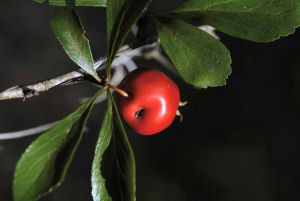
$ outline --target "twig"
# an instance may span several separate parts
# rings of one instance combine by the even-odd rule
[[[26,85],[22,86],[20,85],[12,87],[0,93],[0,101],[10,99],[20,98],[24,99],[39,95],[41,92],[45,92],[54,87],[62,85],[69,85],[77,83],[83,81],[98,82],[89,77],[82,68],[77,70],[48,80],[43,81],[30,85]],[[112,65],[113,66],[118,66],[125,65],[126,62],[130,64],[130,62],[132,63],[132,57],[138,57],[143,56],[147,59],[156,59],[170,70],[172,65],[167,59],[160,54],[159,41],[149,44],[133,49],[129,48],[129,45],[124,45],[120,50],[117,56]],[[104,57],[95,62],[94,65],[95,70],[98,72],[106,65],[106,58]],[[207,32],[218,39],[220,38],[214,33],[215,29],[212,27],[206,25],[204,26],[200,26],[199,28]],[[131,64],[131,66],[135,67],[135,65]]]
[[[0,93],[0,100],[10,99],[19,98],[24,98],[22,99],[28,98],[39,95],[40,93],[48,90],[54,87],[65,83],[83,76],[83,72],[78,71],[74,71],[48,80],[36,83],[36,84],[24,86],[20,86],[20,85],[12,87]]]
[[[41,92],[45,92],[54,87],[66,84],[71,85],[83,81],[91,81],[86,74],[81,68],[77,70],[48,80],[47,80],[36,83],[31,85],[27,85],[21,86],[20,85],[12,87],[0,93],[0,100],[4,100],[11,99],[20,98],[24,99],[39,95]],[[124,61],[124,57],[130,59],[134,57],[138,57],[151,50],[157,45],[157,41],[155,43],[142,46],[135,49],[131,49],[126,46],[121,50],[114,61],[114,65],[117,65]],[[100,71],[106,64],[106,58],[103,58],[95,62],[94,66],[96,71]]]
[[[8,140],[13,139],[20,138],[36,134],[43,132],[51,128],[57,122],[53,122],[48,124],[47,124],[32,128],[24,130],[13,132],[1,133],[0,136],[0,140]]]
[[[156,48],[149,52],[145,54],[144,53],[144,58],[148,60],[153,59],[157,60],[157,61],[174,73],[175,72],[176,72],[174,68],[173,69],[173,64],[165,57],[161,54],[162,49],[161,48],[159,45],[157,46],[156,47]],[[158,43],[160,44],[159,40]]]
[[[57,123],[60,121],[56,121],[54,122],[42,125],[32,128],[16,131],[12,132],[0,133],[0,141],[3,140],[7,140],[21,138],[29,136],[38,134],[44,132],[48,130]],[[86,126],[84,129],[84,132],[87,132],[88,130],[88,128]],[[0,146],[0,150],[1,152],[1,148]]]

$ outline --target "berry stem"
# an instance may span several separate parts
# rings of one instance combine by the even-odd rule
[[[107,87],[112,89],[121,95],[125,97],[129,97],[128,93],[127,93],[124,91],[108,83],[107,83],[106,87],[107,85]]]

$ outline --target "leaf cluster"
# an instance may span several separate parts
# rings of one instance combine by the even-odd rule
[[[148,23],[153,23],[156,28],[161,44],[177,70],[186,82],[202,88],[222,86],[226,84],[226,80],[231,73],[231,60],[230,53],[223,43],[196,26],[211,25],[219,31],[229,35],[257,42],[269,42],[294,32],[295,28],[300,25],[300,1],[293,0],[188,0],[175,8],[167,10],[145,13],[152,0],[35,0],[35,2],[58,6],[51,19],[51,27],[58,40],[69,57],[88,74],[99,82],[103,81],[94,70],[94,62],[88,40],[85,35],[85,31],[75,10],[76,6],[106,6],[107,14],[106,18],[107,28],[107,80],[110,80],[110,67],[119,50],[133,25],[146,18]],[[14,176],[13,187],[14,201],[34,201],[47,194],[60,185],[63,181],[76,150],[82,138],[85,125],[97,97],[102,93],[107,93],[107,108],[95,149],[95,154],[91,172],[92,194],[94,201],[103,201],[118,200],[135,201],[135,165],[134,156],[110,89],[105,86],[92,97],[92,98],[35,140],[24,152],[17,164]],[[104,154],[108,150],[112,150],[114,176],[105,178],[101,170],[105,160]]]

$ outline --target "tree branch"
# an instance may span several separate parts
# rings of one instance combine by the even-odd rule
[[[20,85],[12,87],[0,93],[0,100],[10,99],[19,98],[24,98],[22,99],[28,98],[39,95],[42,92],[48,91],[50,89],[56,86],[61,85],[67,82],[71,83],[71,81],[81,77],[83,76],[83,73],[78,70],[79,71],[75,71],[47,80],[43,81],[30,85],[24,86],[20,86]]]
[[[84,70],[78,68],[78,70],[47,80],[43,81],[30,85],[26,85],[22,86],[20,85],[12,87],[0,93],[0,100],[3,100],[20,98],[24,99],[39,95],[41,92],[45,92],[54,87],[62,85],[69,85],[84,81],[97,82],[91,78]],[[128,46],[124,46],[120,51],[113,63],[112,66],[117,66],[121,64],[125,61],[134,57],[142,56],[148,52],[154,49],[158,45],[158,42],[154,42],[156,43],[149,44],[133,49],[128,48]],[[106,58],[102,58],[94,63],[95,70],[99,72],[106,64]]]
[[[13,139],[20,138],[36,134],[43,132],[49,129],[58,122],[53,122],[51,123],[45,124],[43,125],[28,129],[13,132],[1,133],[0,134],[0,140],[8,140]]]

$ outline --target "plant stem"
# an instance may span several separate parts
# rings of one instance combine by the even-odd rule
[[[129,97],[129,94],[119,88],[116,87],[108,83],[106,85],[107,87],[112,89],[121,95],[125,97]]]

